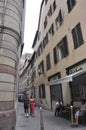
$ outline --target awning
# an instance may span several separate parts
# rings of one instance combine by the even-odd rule
[[[50,85],[59,84],[68,82],[73,81],[73,77],[76,77],[84,73],[86,73],[86,69],[81,70],[79,71],[64,77],[59,79],[53,80],[47,83]]]

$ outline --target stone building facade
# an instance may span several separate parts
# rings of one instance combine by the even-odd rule
[[[85,21],[86,17],[85,10],[86,4],[86,0],[56,0],[42,0],[40,11],[38,27],[34,40],[32,47],[33,47],[35,55],[34,57],[35,61],[34,65],[35,65],[36,76],[34,80],[34,85],[36,89],[36,100],[38,104],[48,109],[54,110],[55,104],[55,103],[59,98],[63,101],[64,105],[70,104],[71,100],[73,100],[74,105],[79,105],[81,97],[82,98],[86,98],[86,46],[86,23]]]
[[[20,60],[19,73],[19,87],[18,92],[19,94],[23,94],[27,91],[28,91],[30,86],[29,85],[29,76],[30,76],[29,72],[29,68],[27,67],[29,67],[29,63],[32,55],[31,53],[25,53],[21,56]]]
[[[20,49],[22,44],[23,44],[24,26],[25,7],[25,0],[0,0],[0,129],[3,130],[13,130],[15,129],[16,115],[15,104],[16,96],[18,88],[18,65],[20,54]]]

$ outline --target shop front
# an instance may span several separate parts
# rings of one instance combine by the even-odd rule
[[[54,110],[55,108],[55,104],[60,98],[63,102],[62,91],[62,85],[60,84],[55,84],[50,82],[56,81],[55,80],[60,78],[61,76],[60,77],[61,74],[59,72],[53,75],[48,78],[49,83],[52,83],[48,85],[50,86],[50,98],[51,110]]]
[[[74,103],[75,102],[80,102],[81,99],[84,98],[86,99],[86,69],[81,69],[83,70],[80,70],[72,74],[66,76],[62,78],[51,81],[49,83],[51,90],[52,90],[52,86],[51,88],[52,85],[54,89],[54,85],[55,86],[58,88],[62,88],[61,87],[63,88],[58,90],[60,91],[57,90],[57,98],[58,96],[63,99],[63,102],[70,103],[72,99]],[[56,89],[55,89],[53,93],[53,90],[51,93],[51,100],[53,96],[54,97],[55,97]],[[69,98],[70,100],[70,101],[68,100]],[[67,100],[69,101],[64,101]],[[69,93],[69,97],[68,95]],[[52,106],[52,103],[51,104]]]

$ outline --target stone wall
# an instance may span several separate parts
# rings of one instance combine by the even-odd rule
[[[15,101],[16,92],[18,85],[18,71],[19,53],[19,49],[20,45],[22,42],[22,30],[23,32],[22,25],[23,17],[24,5],[23,0],[4,0],[0,1],[0,130],[11,130],[15,129],[16,118]]]

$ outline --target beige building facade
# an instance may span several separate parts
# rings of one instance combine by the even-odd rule
[[[42,106],[48,109],[54,110],[55,104],[55,103],[59,98],[63,101],[64,105],[70,104],[71,100],[73,100],[74,105],[79,105],[80,99],[82,98],[86,98],[86,53],[85,55],[86,49],[86,25],[85,21],[86,17],[85,10],[86,4],[86,0],[56,0],[43,0],[41,4],[40,11],[38,27],[38,29],[36,33],[32,47],[33,47],[35,55],[34,57],[35,61],[34,63],[36,74],[36,76],[34,80],[34,85],[36,89],[36,100],[37,104]]]
[[[16,104],[15,106],[16,97],[18,89],[18,66],[20,54],[20,50],[21,46],[23,43],[23,37],[24,25],[25,7],[25,0],[0,0],[0,129],[3,130],[13,130],[15,129],[16,117]]]

